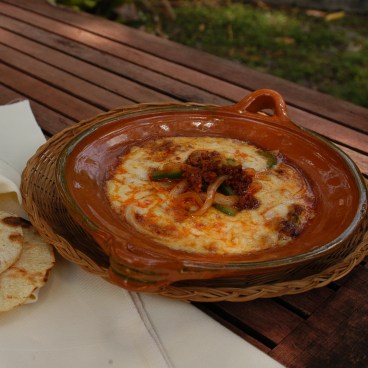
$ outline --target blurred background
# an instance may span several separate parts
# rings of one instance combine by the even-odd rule
[[[189,1],[167,0],[50,0],[48,1],[92,13],[150,33],[238,62],[256,69],[338,97],[362,106],[368,107],[368,0],[256,0],[252,1],[230,0],[195,0]]]

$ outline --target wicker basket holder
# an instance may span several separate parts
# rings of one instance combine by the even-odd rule
[[[142,104],[129,107],[121,108],[107,112],[69,127],[54,136],[45,143],[28,162],[22,176],[21,190],[24,208],[28,214],[31,222],[45,240],[54,246],[62,257],[78,265],[86,271],[101,277],[109,281],[107,274],[109,263],[108,257],[98,247],[90,246],[95,242],[80,226],[76,224],[66,210],[58,194],[55,183],[55,168],[58,157],[63,148],[70,140],[84,130],[101,121],[119,116],[123,113],[130,113],[154,107],[168,107],[179,104]],[[212,287],[187,284],[183,285],[170,285],[159,292],[160,295],[188,301],[205,302],[231,301],[236,302],[250,301],[259,298],[268,298],[305,292],[314,288],[322,287],[346,275],[368,255],[368,232],[363,239],[347,254],[331,266],[313,273],[308,276],[284,281],[265,282],[260,279],[243,287],[234,287],[220,286]],[[195,104],[180,104],[185,105],[199,105]]]

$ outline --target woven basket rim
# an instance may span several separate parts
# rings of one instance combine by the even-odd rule
[[[72,137],[93,125],[107,119],[112,119],[129,113],[140,112],[154,108],[185,106],[215,106],[193,103],[171,103],[139,104],[127,107],[122,107],[103,113],[70,126],[57,133],[38,149],[34,156],[30,158],[22,175],[21,191],[23,199],[23,206],[29,216],[31,222],[45,240],[54,246],[63,257],[89,272],[108,280],[106,268],[100,266],[84,253],[77,249],[64,237],[54,232],[47,219],[41,214],[37,204],[41,199],[34,194],[34,188],[37,184],[35,180],[35,173],[45,169],[46,175],[52,181],[53,176],[52,165],[63,147],[67,144]],[[368,253],[368,232],[362,242],[346,258],[321,272],[303,278],[280,282],[274,282],[267,284],[259,284],[241,288],[220,287],[216,288],[189,286],[169,286],[157,293],[167,297],[189,301],[204,302],[214,302],[223,301],[242,302],[262,298],[267,298],[300,293],[324,286],[343,277],[362,261]]]

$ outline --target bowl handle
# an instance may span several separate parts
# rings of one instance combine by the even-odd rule
[[[281,125],[286,125],[290,127],[296,127],[296,125],[292,122],[288,116],[287,111],[286,104],[284,100],[281,95],[277,92],[273,90],[269,89],[260,89],[251,93],[245,97],[239,102],[233,105],[225,107],[225,110],[233,112],[240,114],[258,114],[256,115],[262,114],[262,111],[266,109],[271,109],[274,113],[270,115],[263,113],[265,119],[272,122],[277,123]]]

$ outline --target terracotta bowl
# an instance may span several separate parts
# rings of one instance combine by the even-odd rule
[[[223,107],[186,105],[167,108],[158,107],[101,121],[72,140],[63,151],[57,163],[57,186],[62,200],[71,216],[91,235],[110,258],[109,276],[113,282],[132,290],[156,291],[174,282],[209,280],[238,280],[247,275],[274,275],[312,265],[319,262],[326,267],[357,245],[367,230],[367,190],[360,172],[350,158],[329,141],[296,125],[288,118],[284,101],[279,94],[271,90],[259,90],[252,93],[235,105]],[[250,142],[266,150],[278,150],[305,173],[311,184],[316,198],[316,215],[299,237],[287,245],[240,256],[203,255],[176,251],[159,244],[137,231],[117,216],[110,206],[104,190],[104,183],[119,157],[131,147],[147,140],[171,136],[217,136],[234,138]],[[272,111],[272,115],[264,114],[264,110]]]

